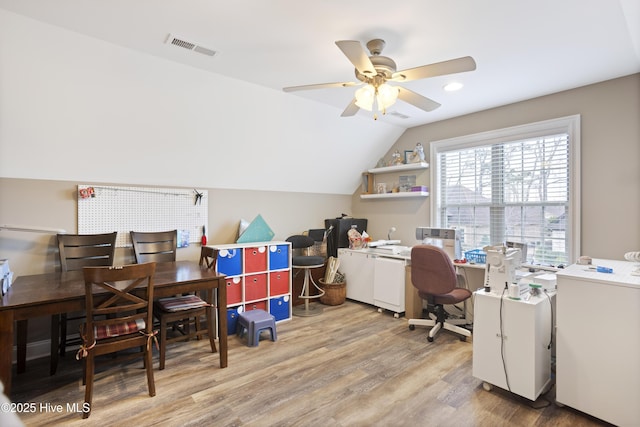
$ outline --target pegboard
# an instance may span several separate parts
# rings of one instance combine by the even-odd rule
[[[152,232],[165,231],[177,229],[180,236],[185,236],[184,240],[193,243],[200,242],[204,226],[208,225],[208,190],[144,187],[131,187],[88,185],[78,185],[78,234],[92,234],[118,232],[116,243],[117,247],[131,246],[129,231]],[[187,238],[183,231],[189,232]]]

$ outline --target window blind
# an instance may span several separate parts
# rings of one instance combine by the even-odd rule
[[[512,241],[526,245],[526,262],[531,264],[556,265],[569,263],[572,251],[571,156],[571,135],[568,131],[530,137],[480,143],[476,140],[473,144],[454,144],[452,149],[443,144],[435,150],[436,158],[437,212],[436,227],[455,228],[464,230],[463,251]]]

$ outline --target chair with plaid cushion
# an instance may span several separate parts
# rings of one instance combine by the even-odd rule
[[[156,263],[128,265],[117,267],[83,267],[85,283],[86,321],[81,327],[80,332],[83,342],[75,358],[84,360],[84,368],[85,400],[83,418],[88,418],[92,408],[95,362],[96,356],[128,350],[136,350],[126,352],[126,359],[142,356],[146,370],[149,396],[155,396],[155,389],[152,360],[152,343],[155,338],[153,327],[153,279]],[[119,356],[118,361],[123,360]]]
[[[165,366],[167,344],[179,341],[186,341],[192,338],[200,339],[204,335],[208,335],[212,352],[216,352],[215,337],[216,325],[213,314],[213,305],[206,301],[205,295],[195,294],[189,294],[159,299],[155,303],[154,314],[160,323],[160,346],[159,369],[163,370]],[[204,268],[214,268],[217,255],[216,251],[204,245],[201,249],[200,266]],[[206,328],[202,325],[201,320],[202,316],[206,316]],[[169,331],[174,335],[169,337]]]
[[[80,270],[86,266],[113,266],[117,232],[100,234],[58,234],[57,237],[61,270],[62,272]],[[65,356],[67,346],[80,345],[80,338],[67,338],[67,328],[69,324],[77,324],[85,321],[85,314],[70,316],[66,313],[52,316],[52,329],[51,352],[52,361],[50,371],[51,375],[55,374],[57,365],[57,357],[54,353],[59,352],[60,356]]]

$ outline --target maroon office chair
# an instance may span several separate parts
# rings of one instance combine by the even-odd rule
[[[435,336],[441,328],[459,334],[462,341],[472,335],[469,330],[458,325],[466,323],[466,319],[448,319],[449,315],[443,305],[463,303],[470,298],[472,294],[469,290],[458,286],[458,279],[452,262],[448,255],[440,248],[430,245],[417,245],[412,248],[411,255],[411,278],[413,286],[418,290],[418,294],[422,299],[427,301],[427,311],[429,315],[435,315],[435,319],[409,319],[409,329],[414,330],[416,325],[423,326],[432,326],[427,338],[428,342],[433,342]]]

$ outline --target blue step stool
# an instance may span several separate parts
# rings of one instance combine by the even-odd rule
[[[258,346],[261,330],[270,329],[271,341],[276,341],[277,337],[275,321],[275,317],[263,310],[259,309],[255,309],[239,313],[237,322],[238,336],[242,338],[245,331],[247,332],[248,346]]]

